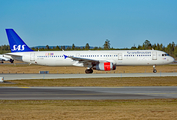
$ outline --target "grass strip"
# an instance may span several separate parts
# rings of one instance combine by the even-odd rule
[[[27,100],[0,100],[0,115],[1,113],[0,119],[16,119],[20,120],[29,119],[63,119],[68,120],[72,119],[77,120],[83,119],[102,120],[132,119],[135,120],[144,119],[142,120],[157,119],[166,119],[175,120],[177,117],[177,99],[152,99],[148,100],[33,100],[35,101]]]

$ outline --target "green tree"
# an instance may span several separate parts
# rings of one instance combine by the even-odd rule
[[[175,43],[173,41],[172,43],[172,51],[174,52],[175,47]]]
[[[71,47],[67,47],[66,50],[71,50]]]
[[[174,50],[174,57],[177,57],[177,45],[175,45]]]
[[[30,49],[35,50],[35,48],[33,47]]]
[[[160,46],[159,43],[157,43],[156,50],[160,50]]]
[[[85,50],[89,50],[90,48],[89,44],[87,43],[86,42]]]
[[[141,45],[138,45],[138,50],[142,50],[143,49]]]
[[[64,50],[65,50],[65,46],[61,46],[61,49]]]
[[[131,50],[136,50],[137,49],[134,43],[134,46],[131,47]]]
[[[46,44],[46,49],[49,50],[50,49],[48,44],[47,46]]]
[[[152,48],[155,50],[157,50],[157,47],[155,43],[153,46],[152,44]]]
[[[145,40],[145,42],[143,44],[143,48],[146,49],[151,49],[151,44],[149,40]]]
[[[59,50],[60,49],[58,45],[56,46],[56,50]]]
[[[170,55],[174,54],[173,53],[173,47],[171,43],[169,43],[166,48],[165,51],[166,52]]]
[[[75,50],[75,46],[76,45],[72,44],[72,50]]]
[[[165,48],[162,43],[159,45],[159,50],[164,51],[165,49]]]
[[[107,38],[103,46],[105,50],[106,48],[106,50],[110,49],[110,42]]]
[[[98,47],[94,47],[93,50],[98,50],[99,48]]]

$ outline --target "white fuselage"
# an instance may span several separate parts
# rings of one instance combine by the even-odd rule
[[[95,50],[97,51],[40,51],[28,52],[24,52],[8,53],[12,55],[17,55],[11,58],[18,60],[19,60],[30,63],[35,64],[51,66],[83,66],[83,64],[73,60],[71,58],[67,58],[65,59],[64,55],[77,57],[80,58],[84,58],[93,60],[97,60],[101,62],[103,61],[104,62],[106,61],[111,62],[116,65],[118,66],[121,65],[159,65],[168,64],[174,61],[174,58],[165,53],[166,52],[155,50],[102,50],[104,51],[100,50],[101,51]]]
[[[10,61],[10,59],[5,57],[3,56],[5,55],[0,55],[0,61]]]

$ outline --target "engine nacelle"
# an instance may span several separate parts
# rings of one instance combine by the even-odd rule
[[[112,64],[114,63],[108,62],[104,62],[100,63],[93,67],[94,70],[99,70],[106,71],[115,70],[116,69],[116,65]]]

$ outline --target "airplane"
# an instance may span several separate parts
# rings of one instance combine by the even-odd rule
[[[163,65],[171,63],[174,61],[174,58],[170,56],[166,53],[162,51],[156,50],[103,50],[97,51],[99,50],[78,51],[34,51],[29,48],[13,29],[6,29],[6,31],[8,39],[10,45],[11,53],[7,53],[5,54],[8,58],[25,62],[32,64],[42,65],[49,66],[73,66],[88,67],[85,71],[86,74],[93,73],[93,70],[97,70],[106,71],[115,70],[116,66],[120,66],[127,65],[127,66],[152,65],[153,67],[153,72],[156,73],[157,71],[155,67],[157,66],[155,65]]]
[[[4,55],[0,55],[0,59],[1,63],[4,63],[4,61],[10,61],[12,64],[14,61],[14,60],[7,58],[4,57]]]

